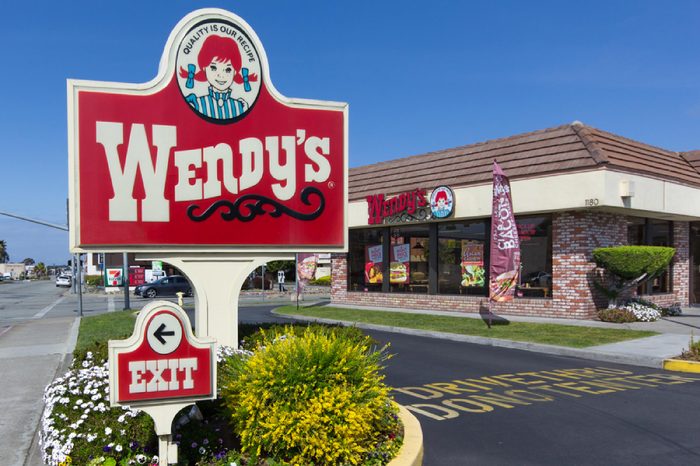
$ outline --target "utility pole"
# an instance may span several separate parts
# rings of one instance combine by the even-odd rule
[[[124,272],[123,270],[124,293],[124,306],[123,310],[127,310],[130,309],[129,284],[129,272],[128,253],[124,252],[123,255],[123,264]]]

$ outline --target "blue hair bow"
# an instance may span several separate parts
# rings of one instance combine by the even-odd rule
[[[249,82],[249,72],[248,68],[243,68],[242,67],[241,72],[243,79],[244,89],[247,93],[251,91],[251,86]]]
[[[188,67],[188,74],[186,84],[186,88],[191,89],[194,87],[194,79],[196,68],[194,64],[189,64]]]

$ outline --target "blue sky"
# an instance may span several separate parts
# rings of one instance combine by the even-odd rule
[[[350,167],[526,132],[580,120],[589,125],[675,151],[700,149],[700,1],[592,1],[583,3],[554,1],[328,1],[123,1],[11,2],[3,7],[2,111],[0,115],[0,210],[64,224],[67,192],[66,78],[138,83],[153,79],[169,32],[184,15],[200,7],[222,7],[239,15],[255,29],[268,55],[272,83],[286,96],[350,102]],[[30,257],[50,263],[64,263],[69,256],[67,233],[0,216],[0,239],[6,240],[12,261]]]

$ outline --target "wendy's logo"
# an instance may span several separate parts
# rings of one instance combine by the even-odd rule
[[[454,206],[454,196],[452,191],[449,187],[441,186],[434,189],[430,197],[430,205],[432,216],[435,218],[446,218],[452,214]]]
[[[262,66],[258,52],[253,42],[243,29],[231,22],[219,19],[203,21],[191,28],[184,36],[178,48],[176,66],[176,71],[179,87],[186,102],[198,115],[211,122],[224,124],[234,122],[242,118],[253,108],[260,91]]]

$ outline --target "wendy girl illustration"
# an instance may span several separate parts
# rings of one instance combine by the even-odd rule
[[[195,90],[195,81],[209,84],[207,92],[200,96],[193,92],[185,96],[185,100],[199,113],[207,117],[217,120],[230,120],[241,116],[251,108],[247,100],[236,95],[237,91],[252,92],[251,82],[257,82],[258,76],[254,73],[249,73],[249,69],[242,66],[241,54],[238,46],[234,39],[217,35],[210,35],[204,40],[197,56],[197,64],[188,64],[186,69],[180,66],[180,77],[186,79],[185,86],[186,90]]]
[[[453,207],[453,193],[449,188],[442,186],[435,189],[431,195],[431,203],[430,201],[432,216],[438,218],[443,218],[447,217],[452,213]]]

